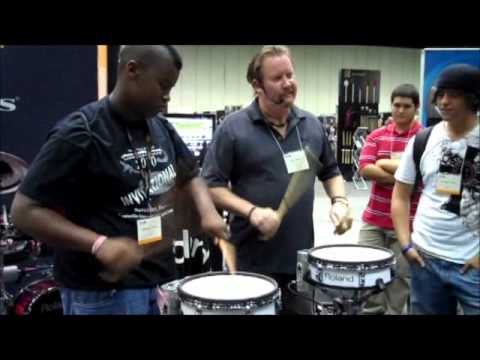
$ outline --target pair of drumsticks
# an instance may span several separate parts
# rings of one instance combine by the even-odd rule
[[[289,185],[277,211],[281,223],[282,221],[290,209],[306,191],[311,180],[310,178],[316,175],[310,170],[305,170],[294,174],[291,179]],[[234,244],[224,239],[219,239],[215,238],[215,244],[219,246],[228,269],[231,273],[235,273],[237,271],[236,262],[236,248]]]
[[[281,223],[289,210],[293,207],[310,186],[315,177],[320,171],[323,166],[311,151],[307,145],[305,151],[309,165],[309,169],[294,173],[291,178],[285,194],[277,210],[277,213]],[[220,247],[227,266],[230,272],[236,272],[236,250],[235,245],[230,242],[223,239],[216,239],[216,243]]]

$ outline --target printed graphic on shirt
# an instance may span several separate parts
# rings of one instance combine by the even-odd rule
[[[440,172],[451,174],[462,174],[461,181],[461,195],[452,195],[447,202],[442,205],[442,209],[454,213],[462,218],[464,223],[469,229],[478,231],[480,228],[480,163],[479,140],[478,136],[469,136],[467,140],[459,143],[452,143],[445,145],[442,151],[442,156],[440,160]]]
[[[476,231],[480,231],[480,150],[479,137],[471,137],[467,140],[468,144],[463,172],[463,187],[460,212],[466,226],[470,229]]]
[[[462,169],[464,152],[465,152],[465,148],[459,144],[451,143],[447,144],[442,144],[442,156],[440,160],[440,165],[439,169],[440,173],[454,174],[455,175],[460,174]],[[453,146],[457,144],[459,146]]]
[[[132,150],[130,150],[121,156],[120,163],[124,176],[138,178],[138,187],[133,191],[120,197],[121,202],[125,207],[125,212],[119,215],[125,218],[132,218],[136,219],[151,215],[151,212],[158,214],[163,212],[168,209],[171,205],[167,198],[169,193],[175,187],[176,172],[174,166],[166,151],[156,146],[151,151],[149,157],[146,147],[137,149],[138,159],[143,170],[151,168],[151,173],[149,189],[146,188],[138,163]],[[149,208],[149,197],[152,208]],[[149,191],[149,196],[146,192]]]

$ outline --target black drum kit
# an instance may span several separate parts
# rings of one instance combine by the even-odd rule
[[[166,315],[278,315],[282,309],[286,314],[307,315],[359,315],[369,297],[383,291],[394,280],[396,262],[394,254],[391,250],[370,246],[343,244],[341,245],[328,245],[298,252],[297,279],[288,284],[286,296],[282,297],[277,283],[271,278],[257,274],[242,272],[231,273],[225,272],[212,272],[190,276],[163,285],[160,291],[162,300],[159,304],[162,313]]]
[[[62,310],[59,288],[53,279],[53,269],[50,250],[39,241],[32,239],[18,231],[12,223],[5,205],[1,205],[0,222],[0,315],[61,314]],[[0,152],[0,201],[4,195],[16,193],[27,172],[27,162],[9,153]]]

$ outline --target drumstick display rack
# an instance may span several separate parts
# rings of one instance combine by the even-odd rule
[[[355,152],[353,135],[358,127],[367,127],[371,132],[378,127],[380,92],[380,84],[381,76],[380,71],[366,70],[341,69],[340,73],[339,86],[339,92],[337,138],[337,161],[345,180],[352,181],[354,173],[354,156]]]

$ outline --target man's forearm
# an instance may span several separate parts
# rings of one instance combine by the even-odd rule
[[[346,197],[346,193],[345,184],[344,180],[342,176],[338,175],[322,183],[326,192],[330,199],[332,199],[336,197]]]
[[[397,237],[398,241],[399,241],[402,248],[410,244],[411,240],[411,236],[409,219],[410,213],[410,200],[411,188],[413,186],[397,182],[396,183],[392,194],[391,211],[392,219]]]
[[[44,207],[18,192],[12,205],[12,220],[15,226],[21,231],[54,247],[59,247],[76,251],[86,252],[90,252],[93,244],[100,235],[90,230],[76,225],[54,210]]]
[[[376,165],[386,172],[394,176],[399,166],[400,162],[399,160],[387,159],[382,159],[377,161]]]
[[[185,190],[190,194],[193,200],[197,210],[200,215],[209,213],[212,211],[216,211],[215,205],[208,188],[205,183],[203,179],[199,177],[195,177],[185,186]]]
[[[229,189],[225,187],[217,187],[209,189],[215,204],[219,207],[225,210],[238,215],[242,216],[246,218],[249,214],[251,210],[255,205],[248,201],[236,195]]]
[[[393,175],[380,167],[376,165],[371,164],[366,166],[360,172],[363,177],[367,178],[376,182],[381,185],[392,185],[395,183],[395,179]]]

